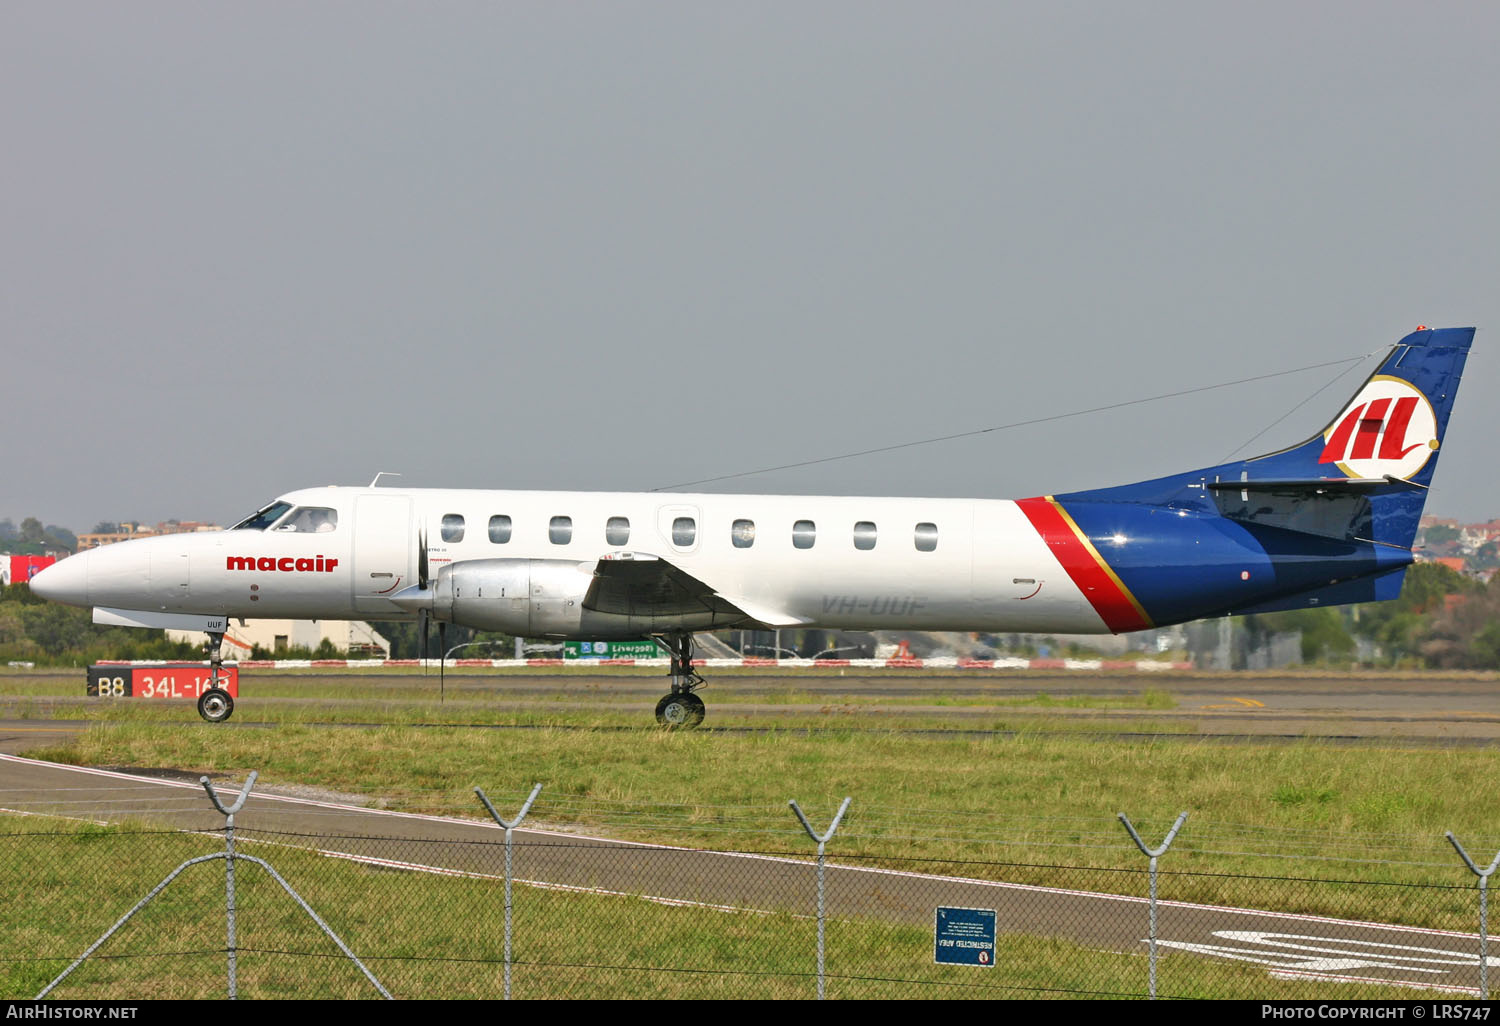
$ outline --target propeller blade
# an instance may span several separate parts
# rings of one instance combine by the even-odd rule
[[[423,661],[424,677],[426,674],[426,663],[429,647],[430,615],[427,609],[423,608],[418,610],[420,649],[420,657]]]
[[[419,542],[417,575],[419,587],[425,591],[429,585],[429,564],[425,528],[419,532]]]
[[[439,621],[438,627],[440,654],[440,702],[445,698],[445,681],[444,672],[447,649],[446,642],[447,625],[445,621]]]

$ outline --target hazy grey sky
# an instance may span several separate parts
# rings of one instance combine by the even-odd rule
[[[1382,349],[1418,324],[1480,327],[1428,510],[1472,519],[1500,515],[1500,479],[1491,456],[1500,423],[1500,131],[1500,8],[1491,3],[376,3],[0,3],[0,327],[4,341],[0,513],[89,529],[97,519],[231,519],[289,488],[364,482],[383,469],[416,486],[644,488],[1034,417]],[[1215,463],[1328,380],[1327,370],[1090,418],[726,483],[719,490],[1014,496],[1106,485]],[[1358,384],[1354,373],[1253,446],[1266,450],[1317,430]]]

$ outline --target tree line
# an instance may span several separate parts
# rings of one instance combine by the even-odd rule
[[[76,551],[78,542],[73,532],[57,525],[44,525],[36,517],[28,517],[23,519],[19,528],[8,518],[0,519],[0,551],[18,555],[43,555],[49,552],[65,551],[70,553]]]
[[[1303,662],[1331,666],[1346,666],[1358,661],[1359,639],[1367,639],[1372,652],[1362,662],[1384,668],[1500,670],[1500,576],[1488,584],[1460,574],[1439,563],[1421,563],[1408,568],[1400,597],[1391,601],[1253,615],[1241,618],[1245,630],[1255,636],[1290,631],[1300,632]]]

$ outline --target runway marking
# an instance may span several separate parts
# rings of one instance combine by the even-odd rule
[[[1362,984],[1373,984],[1410,989],[1438,991],[1472,995],[1480,995],[1480,988],[1454,984],[1443,984],[1406,981],[1383,978],[1354,976],[1332,973],[1278,969],[1273,968],[1268,971],[1268,975],[1274,978],[1293,980],[1312,980]]]
[[[1265,707],[1263,702],[1253,699],[1238,697],[1231,697],[1230,702],[1235,704],[1224,703],[1200,706],[1203,709],[1225,709],[1248,708],[1263,708]]]
[[[1161,946],[1208,956],[1271,966],[1272,975],[1294,978],[1337,979],[1347,982],[1389,984],[1421,989],[1437,989],[1462,993],[1478,993],[1478,988],[1452,984],[1435,986],[1417,982],[1390,981],[1385,978],[1342,975],[1338,970],[1376,968],[1439,975],[1449,972],[1448,968],[1428,968],[1418,963],[1448,967],[1478,965],[1480,960],[1472,954],[1444,949],[1399,945],[1353,939],[1347,940],[1269,932],[1221,930],[1212,935],[1229,941],[1262,947],[1246,947],[1159,940]],[[1487,961],[1490,966],[1500,965],[1500,958],[1491,957]]]
[[[68,816],[55,813],[38,812],[0,807],[0,813],[21,816],[55,818],[73,822],[79,822],[97,826],[106,827],[110,825],[109,821],[101,820],[93,820],[80,817]]]

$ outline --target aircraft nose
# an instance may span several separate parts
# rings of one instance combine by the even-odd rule
[[[29,582],[31,591],[42,598],[76,606],[90,606],[88,594],[88,565],[91,552],[86,551],[65,558],[37,573]]]

